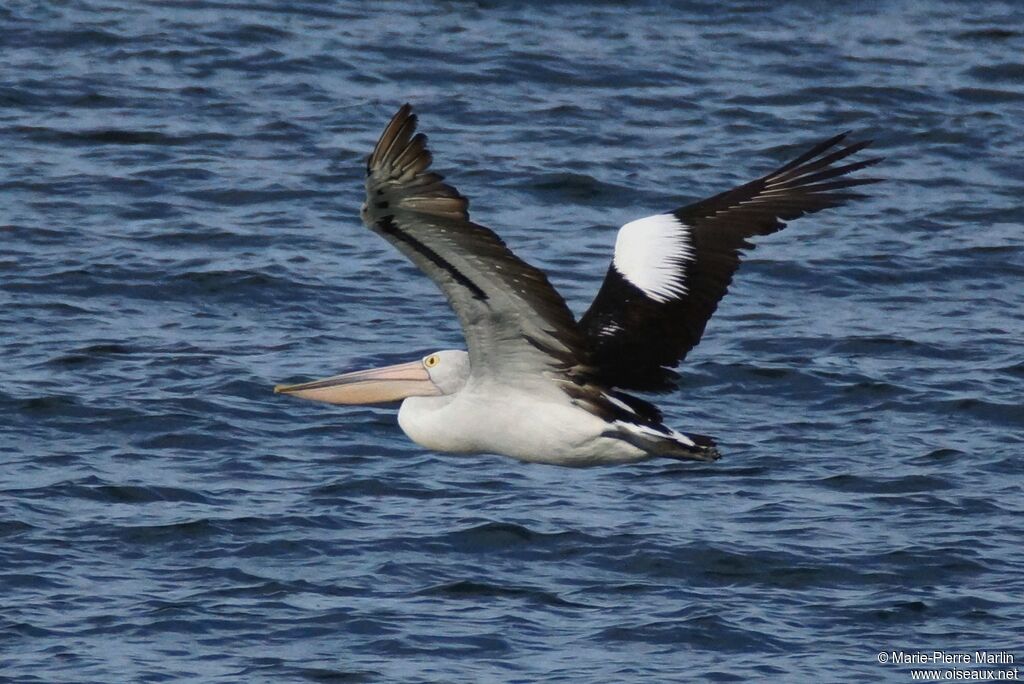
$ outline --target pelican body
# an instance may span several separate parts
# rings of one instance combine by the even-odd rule
[[[274,388],[276,392],[333,404],[371,404],[402,401],[397,420],[407,436],[422,447],[439,452],[504,454],[523,461],[575,466],[629,463],[657,457],[711,462],[720,456],[713,438],[667,428],[656,406],[622,390],[662,392],[672,389],[678,376],[673,370],[698,342],[738,268],[743,251],[754,248],[747,238],[777,232],[790,220],[862,196],[848,189],[878,180],[847,175],[881,160],[836,164],[869,145],[868,141],[843,146],[846,133],[824,141],[777,170],[737,188],[669,212],[631,221],[620,229],[605,278],[592,305],[578,322],[542,272],[515,256],[494,232],[469,220],[468,201],[431,169],[432,157],[408,103],[397,111],[367,160],[366,200],[361,211],[364,224],[394,245],[440,287],[459,319],[469,351],[443,350],[411,362]]]

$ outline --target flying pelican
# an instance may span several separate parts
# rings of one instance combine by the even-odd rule
[[[881,159],[836,164],[866,147],[870,141],[846,144],[846,132],[823,142],[768,175],[702,201],[627,223],[618,232],[612,260],[594,302],[578,322],[543,272],[516,257],[493,231],[469,220],[468,200],[430,168],[432,157],[408,103],[393,116],[366,162],[366,200],[360,212],[365,225],[391,243],[439,286],[459,319],[469,351],[443,350],[405,364],[343,374],[315,381],[274,387],[276,392],[333,404],[370,404],[402,400],[397,420],[404,433],[420,446],[439,452],[504,454],[523,461],[575,466],[627,463],[655,457],[702,461],[720,458],[712,437],[680,432],[664,425],[661,412],[652,404],[622,390],[668,391],[679,376],[672,370],[698,342],[739,266],[742,251],[754,248],[747,238],[777,232],[790,220],[864,196],[848,189],[879,180],[846,176]]]

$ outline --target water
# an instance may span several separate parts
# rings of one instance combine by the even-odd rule
[[[854,11],[815,2],[604,5],[561,3],[122,3],[8,3],[0,11],[0,350],[5,378],[0,386],[0,677],[16,682],[212,681],[221,682],[419,682],[910,681],[910,667],[876,662],[878,651],[1023,651],[1022,448],[1024,441],[1024,208],[1024,14],[1016,3],[866,3]],[[867,201],[807,218],[760,242],[685,368],[681,390],[658,400],[674,427],[716,435],[726,456],[714,465],[663,462],[583,471],[427,453],[403,438],[391,409],[326,407],[272,395],[273,383],[407,359],[462,343],[456,322],[432,284],[358,223],[363,160],[389,116],[405,100],[417,106],[441,171],[472,200],[475,219],[496,229],[522,257],[545,269],[579,314],[597,290],[619,225],[748,180],[816,141],[850,128],[886,157]]]

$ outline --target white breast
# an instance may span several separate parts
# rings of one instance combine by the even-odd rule
[[[576,406],[560,389],[553,387],[551,392],[528,393],[503,387],[468,387],[454,395],[442,397],[412,397],[403,402],[398,417],[400,426],[409,438],[421,446],[436,451],[462,453],[499,453],[525,461],[566,465],[592,465],[596,463],[616,463],[643,460],[648,454],[624,441],[601,436],[609,426],[603,420]]]

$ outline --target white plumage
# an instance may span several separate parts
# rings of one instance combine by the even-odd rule
[[[621,227],[616,240],[613,263],[619,273],[653,300],[663,302],[685,295],[687,290],[683,277],[683,263],[693,259],[693,252],[686,226],[671,214],[660,214],[632,221]]]

